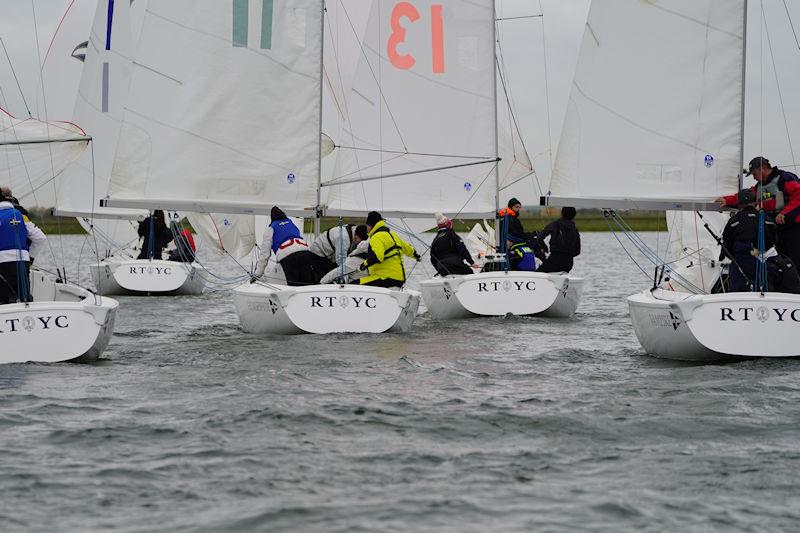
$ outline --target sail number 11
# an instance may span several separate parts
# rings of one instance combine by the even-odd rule
[[[403,17],[413,23],[420,19],[420,14],[416,7],[409,2],[404,1],[395,5],[391,17],[391,28],[392,32],[387,43],[387,54],[392,65],[398,69],[407,70],[415,66],[416,58],[411,54],[402,54],[398,52],[397,47],[406,41],[406,29],[402,24]],[[445,72],[444,42],[444,34],[442,10],[442,4],[435,4],[430,7],[431,23],[432,51],[432,69],[434,74],[441,74]]]

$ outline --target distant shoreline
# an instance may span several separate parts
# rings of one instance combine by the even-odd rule
[[[32,210],[32,219],[47,235],[58,235],[85,234],[76,218],[56,217]],[[646,213],[638,212],[628,215],[622,214],[623,219],[634,231],[667,231],[666,221],[664,212],[654,212]],[[599,211],[580,211],[575,220],[580,232],[609,232],[609,226],[607,221]],[[531,231],[542,229],[547,223],[558,218],[558,213],[549,216],[537,213],[524,213],[521,220],[526,230]],[[454,224],[454,229],[459,232],[468,232],[478,220],[465,220],[455,219]],[[322,228],[326,229],[335,226],[338,222],[338,218],[332,217],[323,217]],[[345,223],[362,223],[362,219],[346,218]],[[307,220],[305,230],[308,232],[313,231],[313,223]]]

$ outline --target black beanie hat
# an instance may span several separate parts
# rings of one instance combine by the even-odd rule
[[[354,231],[355,236],[356,235],[363,240],[367,240],[368,238],[368,234],[366,226],[366,225],[357,225]]]
[[[273,206],[270,213],[271,221],[286,219],[288,218],[284,212],[278,207],[277,206]]]
[[[508,202],[507,207],[510,208],[514,206],[515,205],[520,204],[521,206],[521,202],[517,199],[515,198],[511,198]]]
[[[576,209],[573,207],[562,207],[561,214],[564,219],[568,220],[572,220],[575,218],[576,214]]]
[[[381,214],[376,211],[371,211],[368,215],[366,221],[366,225],[374,227],[382,218]]]

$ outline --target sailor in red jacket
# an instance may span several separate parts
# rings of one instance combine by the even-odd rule
[[[800,265],[800,180],[797,175],[771,166],[769,160],[760,156],[752,159],[749,164],[749,173],[758,182],[751,189],[755,194],[756,199],[762,209],[774,217],[779,229],[776,247],[780,253],[790,256],[796,263]],[[738,200],[738,194],[733,194],[715,199],[721,207],[736,207]]]

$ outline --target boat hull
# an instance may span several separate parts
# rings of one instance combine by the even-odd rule
[[[158,260],[132,259],[128,260],[109,260],[89,265],[91,275],[98,293],[106,295],[197,295],[202,294],[205,285],[202,273],[202,267],[196,263],[185,263],[172,261]]]
[[[319,334],[348,332],[357,333],[379,333],[387,331],[406,331],[411,327],[419,305],[420,293],[409,290],[393,290],[377,287],[350,285],[318,285],[302,287],[248,283],[234,289],[234,305],[244,331],[257,334],[288,334],[311,333]]]
[[[561,274],[513,271],[501,272],[480,273],[461,276],[440,277],[424,281],[420,285],[425,304],[434,319],[468,318],[478,316],[504,316],[508,314],[562,318],[573,316],[580,302],[584,279]]]
[[[644,349],[654,356],[671,359],[693,361],[712,361],[739,358],[765,358],[800,357],[800,295],[777,293],[737,293],[698,295],[656,289],[627,297],[634,330]]]
[[[96,295],[84,289],[72,285],[53,282],[37,271],[33,271],[31,284],[34,301],[28,304],[20,303],[0,305],[0,341],[2,345],[0,352],[0,364],[28,362],[50,363],[57,362],[91,362],[97,360],[106,348],[112,336],[118,303],[113,299]]]

